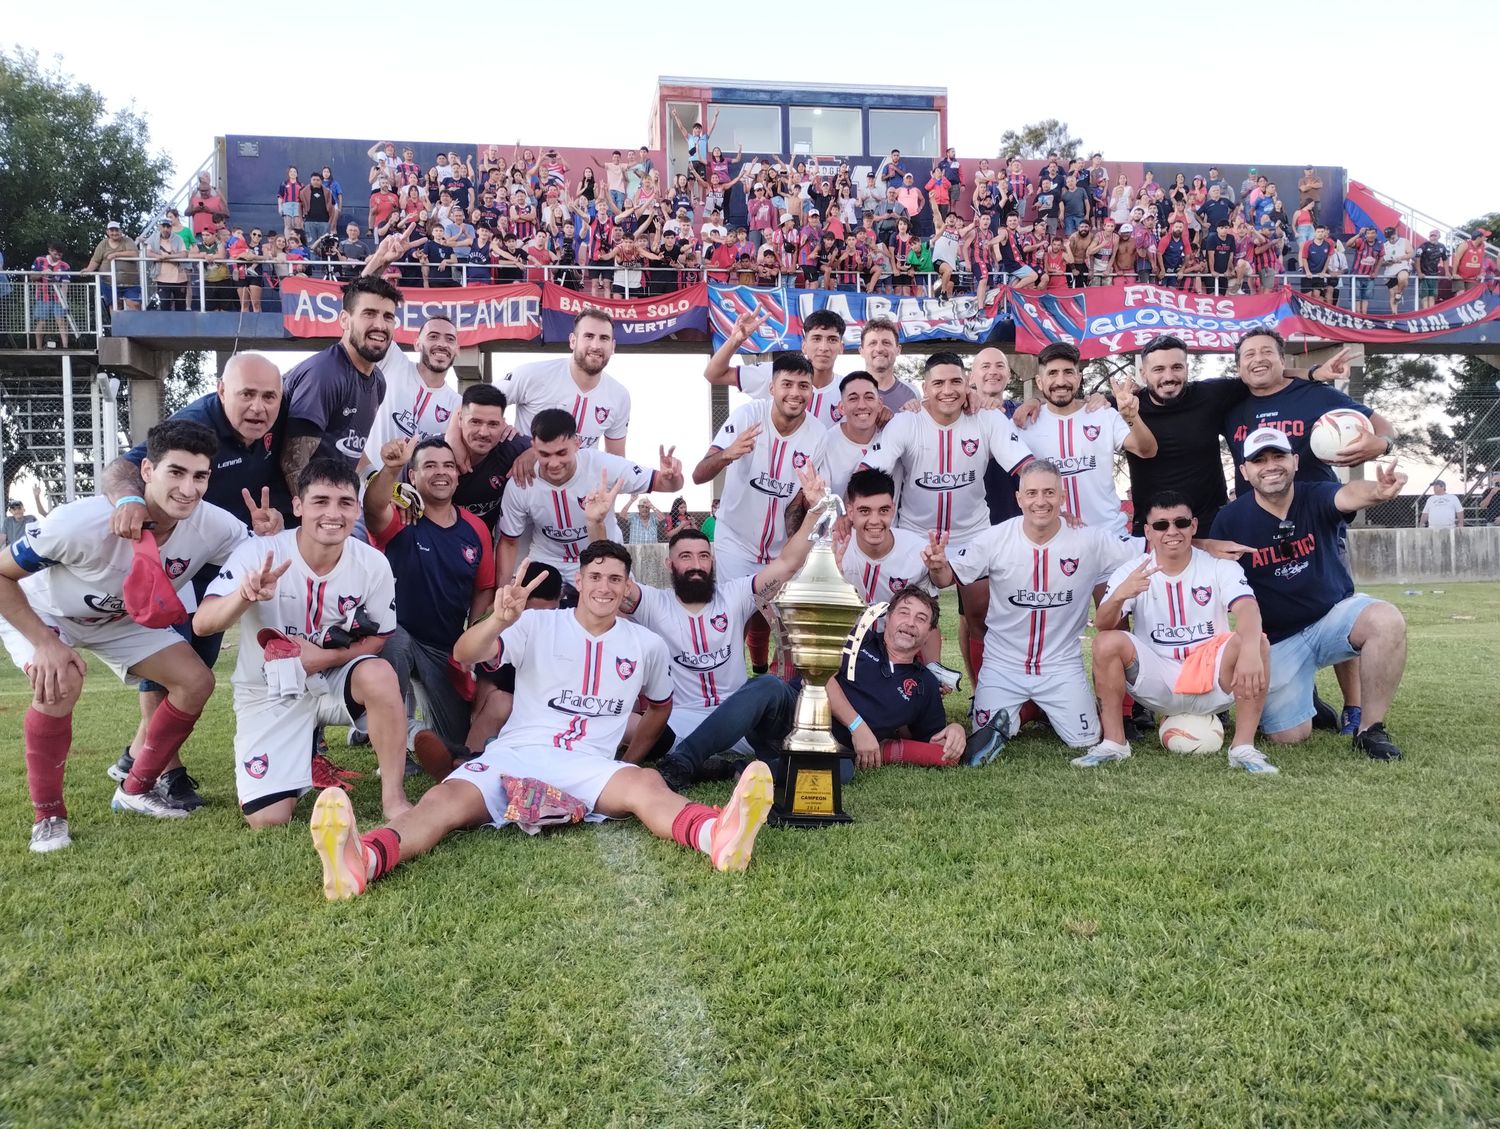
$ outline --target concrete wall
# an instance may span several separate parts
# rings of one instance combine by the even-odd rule
[[[1500,581],[1500,526],[1488,525],[1448,530],[1356,528],[1350,530],[1350,550],[1356,581],[1360,583],[1398,583],[1444,581]]]
[[[628,546],[633,558],[632,577],[640,584],[664,589],[672,587],[666,561],[666,543],[649,543]]]

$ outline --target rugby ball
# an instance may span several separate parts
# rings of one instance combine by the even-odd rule
[[[1168,751],[1181,754],[1207,754],[1219,751],[1223,744],[1223,727],[1217,716],[1207,715],[1176,714],[1165,717],[1159,727],[1159,737],[1162,747]]]
[[[1311,452],[1319,459],[1327,462],[1346,446],[1360,438],[1362,434],[1374,434],[1373,425],[1365,415],[1352,409],[1334,409],[1320,416],[1313,426],[1310,439]]]

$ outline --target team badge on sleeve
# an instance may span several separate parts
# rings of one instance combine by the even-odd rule
[[[637,661],[624,658],[616,658],[615,663],[618,675],[622,680],[630,678],[633,674],[637,666]]]

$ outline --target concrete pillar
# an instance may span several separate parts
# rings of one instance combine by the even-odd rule
[[[1037,372],[1037,360],[1034,354],[1015,353],[1009,356],[1010,367],[1013,379],[1020,382],[1021,388],[1020,398],[1024,400],[1036,397],[1035,380]]]
[[[493,357],[493,353],[482,353],[478,346],[469,345],[460,347],[453,369],[461,391],[470,385],[488,379],[488,364]]]
[[[130,382],[129,436],[133,445],[145,442],[147,430],[163,419],[162,383],[157,379],[135,379]]]

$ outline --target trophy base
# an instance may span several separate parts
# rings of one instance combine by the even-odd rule
[[[811,754],[787,749],[785,775],[776,791],[768,823],[779,827],[818,828],[854,822],[842,806],[841,756],[818,753]]]

